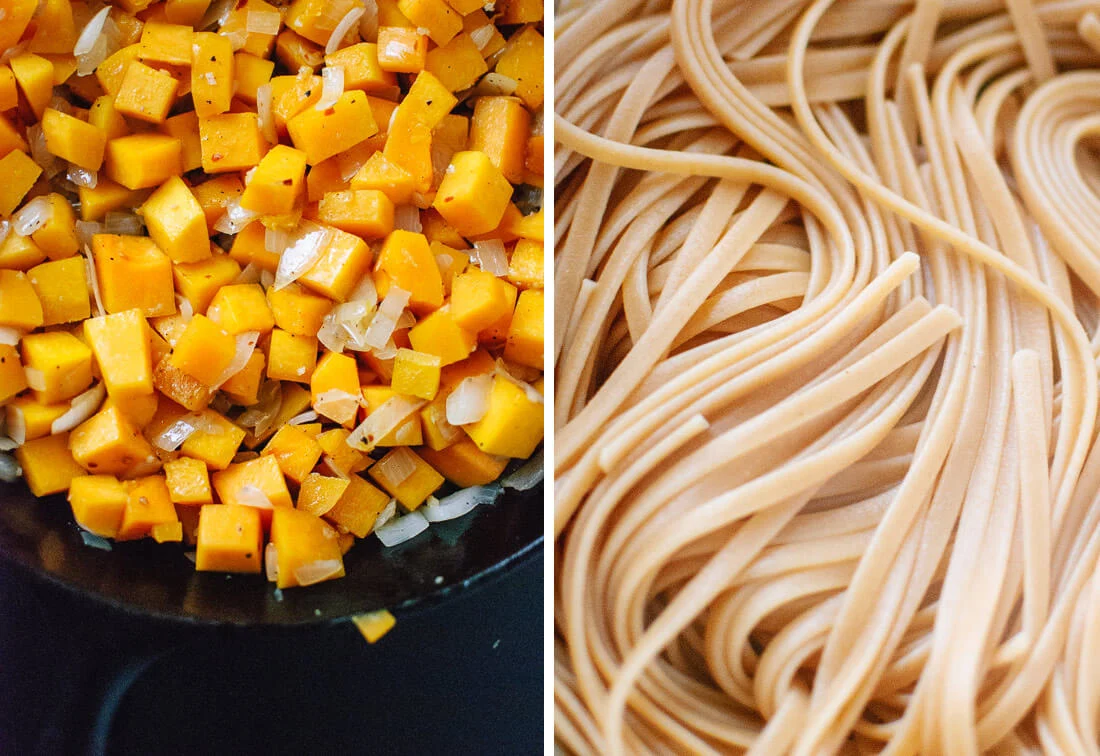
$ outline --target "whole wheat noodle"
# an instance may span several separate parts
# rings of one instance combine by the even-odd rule
[[[565,3],[558,16],[556,95],[556,738],[560,749],[577,754],[671,753],[856,754],[1100,753],[1100,446],[1097,441],[1097,365],[1100,331],[1100,7],[1083,0],[605,0]]]

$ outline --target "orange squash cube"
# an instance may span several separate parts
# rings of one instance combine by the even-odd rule
[[[173,266],[173,276],[177,292],[191,303],[195,312],[206,312],[215,296],[224,288],[229,287],[241,272],[241,266],[229,256],[223,253],[215,245],[211,245],[211,255],[204,260],[190,263],[178,263]]]
[[[268,143],[260,131],[257,114],[247,113],[224,113],[207,118],[199,118],[199,130],[203,170],[208,173],[218,173],[245,170],[257,165],[267,151]]]
[[[353,90],[344,92],[333,106],[323,111],[308,108],[288,120],[287,128],[295,147],[301,150],[306,154],[309,165],[315,165],[330,157],[348,149],[378,132],[367,97],[363,92]]]
[[[344,90],[356,89],[371,93],[385,93],[391,91],[397,85],[395,73],[381,69],[378,58],[378,45],[368,42],[360,42],[325,56],[325,65],[331,67],[341,67],[344,71]]]
[[[87,531],[106,538],[113,538],[117,535],[128,499],[129,495],[125,485],[112,475],[87,475],[74,478],[69,489],[68,499],[76,522]]]
[[[509,458],[490,455],[484,452],[468,437],[463,436],[459,441],[440,450],[424,447],[418,451],[426,462],[452,482],[461,487],[468,487],[488,484],[498,479],[507,465]]]
[[[172,503],[190,506],[199,506],[212,503],[212,493],[207,466],[201,460],[183,456],[164,462],[164,471]]]
[[[340,532],[351,533],[360,538],[369,534],[378,516],[386,506],[390,499],[388,495],[358,476],[352,476],[349,480],[349,486],[335,504],[325,515],[325,519],[334,524]]]
[[[84,391],[92,382],[92,351],[82,342],[70,333],[63,331],[27,334],[21,341],[22,362],[28,376],[27,383],[31,386],[37,400],[46,404],[51,404],[69,399]],[[0,354],[5,360],[1,365],[8,371],[8,363],[13,362],[7,354]]]
[[[205,505],[200,511],[196,542],[196,570],[243,573],[260,573],[263,536],[260,511],[256,508],[231,504]]]
[[[316,364],[318,347],[317,337],[295,335],[277,328],[271,332],[267,361],[267,373],[269,378],[276,380],[290,381],[309,384]]]
[[[130,484],[127,503],[116,539],[121,541],[142,538],[150,535],[153,528],[159,524],[178,522],[178,517],[171,500],[164,476],[156,475],[137,480]]]
[[[230,504],[240,504],[250,501],[248,493],[242,493],[241,489],[246,486],[252,486],[264,494],[274,507],[292,507],[293,503],[282,472],[275,457],[268,454],[245,462],[231,464],[226,469],[213,473],[211,477],[212,483],[221,501]]]
[[[298,279],[301,284],[336,301],[343,302],[368,270],[371,262],[371,249],[361,238],[338,229],[332,229],[332,236],[321,258]]]
[[[377,52],[380,69],[396,73],[416,73],[424,69],[427,62],[428,36],[420,33],[419,29],[395,26],[380,26],[378,34],[378,48]]]
[[[328,580],[344,576],[343,560],[337,532],[319,517],[308,512],[291,508],[277,508],[273,513],[271,525],[271,541],[277,553],[277,587],[283,589],[300,585],[299,570],[308,565],[319,562],[326,563],[332,561],[338,563]]]
[[[182,454],[201,461],[210,469],[219,470],[227,468],[231,463],[246,435],[245,431],[217,412],[207,409],[201,412],[201,426],[184,441],[180,450]]]
[[[424,234],[398,229],[388,235],[379,254],[376,270],[385,276],[379,283],[379,295],[384,297],[391,284],[410,293],[409,308],[419,314],[431,312],[443,305],[443,287],[439,268]]]
[[[92,251],[104,307],[111,314],[138,307],[148,317],[170,315],[176,311],[172,274],[171,261],[151,238],[144,237],[96,233],[92,240]],[[141,285],[135,286],[137,280]]]
[[[394,204],[382,191],[370,189],[362,190],[332,191],[325,193],[319,203],[317,210],[317,220],[366,239],[376,239],[384,237],[394,229]]]
[[[27,441],[13,452],[23,471],[23,476],[34,496],[41,497],[69,490],[72,479],[86,474],[84,470],[73,458],[69,450],[69,433],[63,433]]]
[[[85,339],[96,357],[107,391],[112,397],[124,399],[153,394],[152,361],[145,316],[137,308],[122,312],[88,319],[83,324]]]
[[[328,513],[335,505],[350,485],[350,480],[344,478],[327,476],[311,472],[302,481],[296,506],[298,510],[305,511],[320,517]]]
[[[274,435],[263,450],[262,455],[273,455],[285,477],[298,484],[302,483],[311,472],[323,453],[320,445],[316,439],[295,425],[284,425]]]
[[[241,197],[241,206],[263,215],[273,215],[290,213],[294,208],[303,191],[306,165],[306,154],[299,150],[283,145],[276,145],[261,159]]]
[[[232,360],[236,351],[236,341],[218,325],[205,316],[196,314],[191,320],[177,342],[169,359],[171,365],[194,378],[205,386],[216,387],[220,382],[220,377]]]

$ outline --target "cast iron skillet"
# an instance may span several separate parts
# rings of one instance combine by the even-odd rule
[[[118,544],[109,552],[85,545],[64,496],[36,499],[22,482],[0,485],[0,556],[45,582],[139,615],[188,624],[235,626],[300,626],[332,623],[358,613],[380,609],[407,610],[435,602],[487,578],[503,573],[540,549],[543,530],[542,484],[527,492],[506,491],[493,505],[482,505],[464,517],[432,526],[428,531],[397,547],[384,549],[375,537],[357,543],[345,557],[346,577],[305,588],[283,590],[280,601],[263,576],[197,573],[178,544],[158,545],[148,540]]]

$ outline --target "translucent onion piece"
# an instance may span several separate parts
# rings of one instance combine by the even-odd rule
[[[101,316],[105,314],[97,271],[90,252],[84,256],[85,269],[88,282],[88,286],[91,291],[96,316]]]
[[[493,379],[490,373],[464,378],[447,398],[446,403],[446,417],[449,424],[456,426],[476,422],[482,419],[488,410],[489,400]]]
[[[48,150],[43,129],[39,123],[35,123],[27,128],[26,135],[34,162],[42,168],[46,178],[52,178],[63,170],[63,163]]]
[[[254,10],[248,10],[246,13],[246,21],[245,28],[248,33],[264,34],[273,36],[278,34],[282,25],[282,15],[276,11]]]
[[[241,504],[259,509],[273,509],[274,506],[266,494],[259,488],[250,484],[244,484],[237,490],[236,500]]]
[[[391,286],[378,308],[379,312],[395,321],[398,319],[408,305],[411,295],[409,292],[395,286]]]
[[[9,405],[6,431],[17,446],[21,446],[26,441],[26,422],[22,409]]]
[[[0,481],[11,483],[18,479],[22,474],[22,469],[18,462],[12,455],[5,453],[0,453]]]
[[[85,55],[91,51],[96,41],[100,36],[111,10],[111,6],[106,6],[94,15],[85,26],[81,33],[77,39],[73,49],[73,55],[78,57]]]
[[[397,346],[392,336],[383,347],[370,350],[374,357],[380,360],[391,360],[395,358],[397,353]]]
[[[23,333],[17,329],[9,327],[0,327],[0,344],[11,346],[15,346],[19,344]]]
[[[367,304],[368,308],[372,308],[377,305],[378,299],[378,295],[373,275],[369,270],[351,292],[348,297],[348,302],[363,302]]]
[[[385,525],[395,517],[397,512],[397,504],[396,500],[391,498],[390,500],[377,517],[372,527],[372,532]]]
[[[37,391],[46,391],[46,386],[45,379],[43,373],[39,369],[27,366],[24,366],[24,372],[27,383],[30,388]]]
[[[51,434],[59,434],[71,430],[91,417],[98,409],[106,397],[105,385],[101,382],[73,398],[70,403],[70,409],[54,420],[51,426]]]
[[[75,224],[75,232],[82,248],[90,248],[93,236],[97,234],[106,233],[101,223],[89,221],[77,220]]]
[[[18,443],[13,439],[6,436],[0,436],[0,452],[13,450],[19,447],[22,443]]]
[[[339,48],[341,43],[351,30],[351,29],[357,25],[365,13],[365,9],[361,7],[350,9],[343,18],[337,23],[325,45],[325,54],[330,55],[336,52]]]
[[[428,529],[430,522],[418,511],[414,511],[406,515],[394,519],[373,531],[385,547],[392,547],[411,539]]]
[[[290,239],[290,235],[286,230],[278,228],[265,227],[265,249],[269,252],[274,254],[281,255],[289,244]]]
[[[489,72],[481,80],[473,89],[474,96],[505,96],[512,95],[516,90],[519,84],[516,80],[504,75],[494,72]]]
[[[405,482],[417,470],[417,458],[407,447],[398,447],[391,451],[375,464],[372,472],[384,486],[396,488]]]
[[[347,345],[348,339],[347,333],[335,319],[331,311],[323,320],[322,325],[318,331],[317,336],[318,340],[329,352],[342,353]]]
[[[257,217],[256,213],[241,207],[239,198],[235,198],[227,203],[225,207],[225,214],[216,222],[214,227],[217,232],[228,234],[237,234]]]
[[[301,565],[294,570],[295,578],[300,586],[309,586],[336,577],[342,572],[343,566],[341,560],[319,560]]]
[[[480,505],[494,503],[503,491],[499,484],[494,483],[486,486],[476,486],[463,489],[434,502],[428,502],[418,509],[428,522],[441,522],[458,518],[468,513]]]
[[[96,187],[98,182],[98,175],[96,171],[90,171],[75,165],[70,165],[67,171],[67,178],[74,184],[79,187],[91,189]]]
[[[192,303],[185,297],[178,293],[174,296],[180,317],[189,322],[193,317],[194,313],[194,309]]]
[[[379,441],[398,427],[411,415],[421,409],[427,402],[398,395],[386,401],[373,412],[358,426],[353,430],[346,440],[347,444],[362,451],[371,451]]]
[[[364,40],[373,42],[377,40],[379,22],[377,0],[365,0],[364,7],[364,12],[360,18],[359,23],[359,31],[360,37]]]
[[[502,360],[497,359],[494,373],[513,383],[524,390],[528,400],[537,404],[544,404],[544,399],[543,394],[536,389],[530,384],[512,375],[507,369]]]
[[[184,557],[194,564],[197,562],[197,552],[193,551],[184,552]]]
[[[273,113],[272,86],[269,82],[258,87],[256,97],[258,124],[264,137],[269,143],[274,144],[278,142]]]
[[[503,277],[509,274],[509,265],[503,243],[498,239],[487,240],[474,242],[474,251],[472,258],[483,271],[488,272],[498,277]]]
[[[535,112],[531,121],[531,130],[530,132],[532,136],[542,136],[544,132],[544,112],[542,106]]]
[[[100,536],[85,530],[81,530],[80,533],[83,543],[89,547],[105,551],[112,551],[112,546],[110,541]]]
[[[339,66],[330,66],[322,69],[322,96],[314,106],[316,110],[323,111],[333,106],[338,101],[344,90],[344,69]]]
[[[423,227],[421,222],[419,209],[412,205],[400,205],[395,208],[394,219],[394,228],[417,233],[421,232]]]
[[[25,237],[30,236],[41,228],[53,217],[53,205],[44,197],[38,197],[25,204],[12,218],[12,228],[17,235]]]
[[[276,582],[278,578],[278,557],[277,548],[274,543],[270,542],[266,546],[264,556],[265,572],[268,582]]]
[[[233,280],[232,284],[255,283],[260,282],[261,270],[254,262],[249,262]]]
[[[186,440],[198,430],[195,420],[196,416],[191,413],[178,418],[158,433],[149,439],[150,443],[155,447],[164,451],[173,452],[178,450]]]
[[[242,370],[252,355],[260,336],[260,332],[247,332],[236,335],[236,350],[233,358],[218,378],[214,388],[219,387]]]
[[[489,23],[473,30],[469,34],[470,38],[479,51],[483,51],[492,39],[494,35],[495,27]]]
[[[331,236],[329,229],[309,221],[303,221],[292,236],[289,244],[280,259],[273,286],[275,290],[281,290],[307,272],[323,255]]]
[[[410,297],[410,293],[397,287],[391,287],[382,301],[363,337],[363,344],[372,350],[383,349],[391,339],[400,317],[408,303]]]
[[[141,236],[144,232],[144,224],[142,218],[131,212],[127,212],[109,211],[104,217],[104,226],[107,233],[123,235],[130,235]]]
[[[253,429],[254,435],[263,436],[272,426],[281,408],[282,400],[281,387],[279,381],[269,380],[261,386],[259,394],[259,401],[239,416],[236,423],[243,427]]]
[[[413,327],[416,323],[416,319],[411,312],[406,311],[401,314],[395,325],[395,330],[405,329]]]
[[[2,244],[8,237],[11,232],[11,223],[6,219],[0,220],[0,244]],[[78,225],[81,221],[77,221]]]
[[[359,397],[339,389],[330,389],[319,394],[313,404],[315,411],[339,424],[343,424],[353,420],[359,408]]]
[[[310,423],[318,420],[318,413],[312,410],[308,410],[294,416],[287,420],[287,425],[298,425]]]
[[[501,479],[501,484],[506,488],[521,491],[527,491],[538,485],[544,478],[544,468],[543,451],[541,447],[531,458],[518,468]]]
[[[260,272],[260,283],[265,290],[269,288],[273,285],[275,276],[274,272],[263,268]]]

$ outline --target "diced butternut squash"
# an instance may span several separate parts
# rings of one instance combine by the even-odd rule
[[[306,153],[284,145],[275,145],[260,161],[241,197],[241,206],[247,209],[263,215],[275,215],[289,213],[293,210],[303,191],[306,165]]]
[[[104,131],[89,123],[51,108],[47,108],[44,112],[42,120],[42,128],[45,136],[47,149],[53,154],[89,171],[98,171],[102,164],[106,145],[107,135]]]
[[[130,134],[130,128],[122,114],[118,112],[114,105],[114,98],[109,95],[104,95],[97,98],[92,104],[89,110],[87,124],[102,131],[107,140],[115,139]]]
[[[322,47],[298,34],[290,29],[285,29],[276,37],[275,56],[277,61],[289,70],[298,70],[305,68],[315,71],[319,69],[324,61],[324,51]]]
[[[419,28],[425,28],[429,36],[438,46],[446,45],[454,35],[462,31],[462,23],[460,15],[453,10],[444,0],[398,0],[397,6],[401,12],[408,20]]]
[[[371,260],[371,249],[361,238],[338,229],[332,229],[331,237],[320,259],[298,279],[301,284],[336,301],[344,301],[369,268]]]
[[[191,93],[196,114],[201,118],[206,118],[229,111],[234,89],[235,62],[232,44],[228,37],[210,32],[193,33],[193,44],[191,48]]]
[[[383,277],[378,286],[380,296],[384,296],[391,285],[410,292],[409,308],[420,315],[439,309],[443,302],[443,287],[439,269],[426,237],[422,234],[398,229],[388,235],[379,254],[376,271]]]
[[[193,411],[201,410],[207,406],[215,393],[214,389],[201,382],[173,365],[170,356],[166,355],[158,361],[154,369],[154,384],[158,391],[182,406]]]
[[[359,408],[360,386],[356,361],[350,356],[328,351],[318,362],[310,380],[312,405],[319,414],[335,422],[346,425],[355,418]]]
[[[37,294],[24,272],[13,270],[0,270],[0,326],[14,328],[24,331],[28,331],[43,325],[43,310]]]
[[[417,181],[408,170],[386,157],[381,151],[372,155],[351,180],[350,185],[353,190],[377,190],[382,192],[396,205],[409,204],[417,187]]]
[[[181,167],[184,172],[194,171],[202,166],[202,150],[198,122],[198,117],[194,111],[189,111],[167,118],[159,125],[159,131],[180,141],[181,147],[180,157]]]
[[[318,462],[323,452],[318,441],[295,425],[284,425],[274,434],[261,454],[274,456],[283,474],[290,480],[298,484],[302,484]]]
[[[532,289],[520,293],[509,327],[504,355],[508,360],[537,369],[542,371],[544,363],[544,296],[541,290]]]
[[[344,72],[344,90],[356,89],[371,93],[385,93],[391,91],[397,84],[394,73],[381,69],[378,58],[378,45],[368,42],[360,42],[325,56],[325,64],[330,67],[341,67]]]
[[[153,393],[152,361],[145,317],[138,308],[85,320],[83,325],[85,337],[95,356],[109,395],[122,400]]]
[[[127,68],[115,98],[115,107],[122,115],[153,123],[160,123],[164,121],[175,99],[178,83],[167,71],[153,68],[136,59]]]
[[[394,204],[382,191],[371,189],[333,191],[325,193],[319,203],[317,210],[317,219],[321,222],[367,239],[376,239],[384,237],[392,231],[394,226]]]
[[[73,458],[68,446],[69,434],[63,433],[27,441],[15,450],[15,456],[22,469],[24,478],[33,494],[40,497],[69,490],[72,480],[86,474],[84,470]]]
[[[15,78],[9,66],[5,65],[0,66],[0,111],[6,111],[17,107],[18,103],[18,90]]]
[[[112,475],[88,475],[74,478],[70,486],[68,497],[76,522],[87,531],[102,537],[113,538],[117,535],[128,500],[129,494],[125,485]]]
[[[150,236],[160,248],[174,263],[189,263],[209,258],[211,254],[205,216],[201,207],[188,186],[178,176],[169,179],[150,195],[142,207],[142,211]]]
[[[462,328],[456,321],[449,306],[445,306],[419,321],[409,332],[408,337],[413,349],[440,357],[443,366],[465,359],[474,351],[477,343],[476,335]]]
[[[31,107],[37,119],[41,120],[53,94],[54,79],[53,66],[48,59],[32,53],[24,53],[13,56],[8,62],[18,85]]]
[[[315,336],[322,325],[324,316],[332,309],[333,303],[329,298],[312,293],[295,282],[280,291],[270,287],[265,294],[277,327],[297,336]]]
[[[306,154],[309,165],[315,165],[330,157],[348,149],[378,132],[367,97],[363,92],[353,90],[344,92],[333,106],[322,111],[309,107],[288,120],[287,128],[295,147]]]
[[[442,449],[420,448],[420,454],[426,462],[452,482],[459,486],[466,487],[488,484],[498,479],[507,465],[509,458],[486,454],[469,438],[464,437],[457,442]]]
[[[192,64],[192,48],[194,44],[201,44],[200,40],[195,39],[195,34],[192,28],[188,25],[147,21],[142,28],[139,56],[142,60],[165,64],[181,65],[186,66]]]
[[[265,375],[266,358],[263,352],[257,348],[250,357],[244,368],[231,377],[222,385],[221,389],[236,405],[249,406],[255,404],[259,401],[259,390]]]
[[[507,289],[511,285],[492,274],[476,268],[471,268],[454,278],[451,299],[451,312],[456,323],[469,332],[478,332],[493,325],[512,311]]]
[[[213,473],[210,479],[219,498],[223,503],[238,504],[254,501],[254,492],[244,487],[251,487],[260,491],[275,508],[292,507],[293,503],[282,472],[275,457],[269,455],[260,457],[244,462],[231,464],[224,470]]]
[[[480,51],[469,35],[460,32],[447,43],[429,51],[426,60],[426,70],[432,72],[451,92],[466,89],[474,85],[480,77],[489,70]]]
[[[273,512],[271,526],[271,540],[277,555],[277,587],[281,589],[300,585],[299,571],[308,565],[319,563],[336,562],[338,567],[329,574],[330,579],[344,576],[343,562],[336,531],[319,517],[306,511],[289,508],[278,508]]]
[[[243,52],[239,52],[234,55],[235,67],[235,81],[237,85],[236,97],[251,105],[255,104],[259,87],[269,82],[274,70],[274,62]]]
[[[267,372],[268,378],[309,384],[316,365],[318,344],[316,337],[295,335],[277,328],[271,332],[268,356]]]
[[[173,266],[173,276],[176,290],[191,303],[195,312],[205,312],[217,294],[234,281],[241,271],[240,265],[230,257],[218,251],[200,262],[178,263]]]
[[[422,431],[418,415],[414,410],[409,417],[392,431],[374,442],[375,447],[419,446],[423,442]],[[396,396],[397,392],[392,386],[364,386],[362,392],[366,406],[365,411],[366,417],[376,411],[386,402]]]
[[[79,256],[36,265],[27,272],[27,276],[37,295],[43,311],[43,325],[47,326],[77,321],[85,319],[90,316],[90,302],[88,293],[84,259]]]
[[[519,98],[504,96],[479,97],[475,103],[470,134],[470,149],[484,153],[509,181],[514,184],[522,183],[524,177],[527,141],[530,122],[529,112]]]
[[[243,573],[260,573],[262,568],[261,556],[263,545],[263,532],[260,512],[257,508],[233,504],[206,504],[200,511],[196,540],[196,570]]]
[[[243,184],[238,176],[234,174],[223,174],[190,188],[203,210],[207,223],[208,232],[213,233],[215,224],[225,213],[227,208],[233,201],[238,200],[244,189]]]
[[[399,448],[390,452],[368,471],[369,475],[391,495],[399,501],[406,509],[413,510],[417,508],[434,492],[443,484],[445,478],[414,452],[406,448]],[[387,473],[390,468],[386,461],[401,456],[403,465],[411,464],[415,469],[400,481],[393,480]]]
[[[14,46],[21,38],[37,8],[38,3],[34,0],[9,0],[2,5],[6,12],[4,22],[0,27],[0,47],[7,49]]]
[[[24,336],[21,343],[23,365],[28,375],[28,382],[38,401],[49,404],[69,399],[84,391],[92,383],[92,353],[88,346],[71,334],[63,330],[44,333],[34,333]]]
[[[164,475],[153,475],[135,481],[130,485],[127,503],[116,540],[131,540],[150,536],[153,528],[160,524],[178,522],[178,517],[172,504]]]
[[[5,417],[9,433],[15,435],[17,427],[27,440],[50,435],[52,423],[71,408],[69,403],[45,404],[30,396],[21,396],[10,401],[5,408]],[[18,355],[13,346],[0,349],[0,373],[11,372],[11,377],[0,378],[0,386],[13,378],[19,380],[14,370],[22,371]],[[14,365],[15,370],[8,366],[9,361]]]
[[[543,53],[544,41],[542,35],[532,26],[527,26],[508,41],[507,48],[498,60],[495,68],[496,72],[517,81],[516,96],[520,97],[531,110],[537,110],[543,103]]]
[[[236,350],[236,341],[217,324],[201,314],[196,314],[191,320],[175,345],[169,361],[172,366],[189,375],[206,386],[216,387],[221,383],[222,375],[234,357]]]
[[[78,195],[80,200],[82,221],[97,221],[103,219],[107,212],[117,210],[137,204],[141,193],[122,186],[100,174],[95,187],[78,187]]]
[[[180,175],[183,171],[181,160],[182,154],[182,144],[180,140],[168,135],[149,132],[112,139],[107,144],[105,158],[105,170],[108,178],[131,190],[158,186],[172,176]]]
[[[331,473],[343,477],[352,476],[368,467],[372,461],[368,456],[348,445],[346,441],[350,434],[349,430],[342,428],[335,428],[318,435],[317,440],[323,449],[325,463]]]
[[[18,206],[42,173],[42,169],[32,160],[30,156],[21,150],[15,149],[0,159],[0,174],[6,178],[0,185],[0,218],[6,218],[12,214]]]
[[[266,152],[267,142],[260,131],[257,114],[247,113],[224,113],[207,118],[199,118],[199,130],[203,170],[209,173],[219,173],[246,170],[258,164]]]
[[[443,217],[461,233],[467,236],[485,233],[494,229],[503,217],[512,195],[512,186],[484,152],[466,151],[454,155],[439,187],[433,206]]]
[[[263,289],[259,284],[232,284],[221,286],[210,302],[208,316],[228,333],[232,335],[248,332],[268,333],[275,327],[275,320]]]
[[[137,307],[148,317],[173,314],[176,310],[171,264],[170,260],[151,238],[108,234],[96,234],[92,240],[92,252],[104,308],[111,314]]]
[[[27,151],[29,147],[21,132],[5,117],[0,116],[0,157],[5,156],[14,150]],[[0,72],[7,70],[0,67]]]
[[[55,260],[70,257],[77,252],[79,245],[75,232],[75,213],[69,201],[59,193],[51,193],[40,198],[49,208],[49,216],[45,223],[32,234],[33,242],[51,258]]]
[[[389,496],[360,477],[354,475],[350,477],[348,487],[332,508],[325,514],[325,518],[332,523],[342,532],[351,533],[361,538],[370,533],[378,516],[389,502]]]
[[[489,454],[517,458],[528,458],[541,441],[543,434],[543,403],[534,401],[521,386],[503,376],[497,375],[493,381],[487,412],[481,420],[464,427],[469,436],[481,450]]]
[[[207,408],[200,413],[196,429],[184,442],[180,450],[184,455],[202,461],[209,469],[220,470],[229,467],[247,433],[222,415]]]
[[[354,0],[295,0],[287,10],[286,25],[302,36],[320,45],[325,45],[329,40],[338,22],[349,12],[358,6]]]
[[[544,272],[545,258],[543,244],[525,239],[520,239],[516,244],[509,262],[508,280],[521,289],[544,288]]]
[[[20,362],[19,354],[15,347],[8,345],[0,345],[0,402],[5,402],[27,388],[28,382],[23,367]]]
[[[159,462],[151,445],[129,419],[115,405],[100,411],[73,430],[70,439],[70,446],[74,459],[92,474],[113,474],[125,478],[140,474],[147,474],[159,468]]]
[[[173,542],[177,543],[183,541],[183,524],[178,520],[171,522],[162,522],[154,524],[150,530],[150,537],[157,543],[168,543]]]
[[[420,33],[416,27],[380,26],[378,36],[378,53],[379,66],[385,71],[397,73],[416,73],[426,68],[428,47],[428,35]]]
[[[441,359],[437,356],[402,348],[398,350],[395,360],[391,384],[394,390],[399,393],[428,400],[434,399],[438,391],[441,368]]]
[[[212,503],[212,491],[206,464],[197,459],[182,456],[164,463],[164,471],[172,502],[176,504],[196,507]]]
[[[270,14],[279,12],[278,8],[260,0],[245,0],[245,2],[238,2],[230,12],[225,21],[219,28],[219,33],[233,39],[243,39],[243,45],[240,49],[252,55],[267,59],[273,50],[276,34],[263,31],[248,31],[248,14],[254,12],[263,14],[271,18]]]

